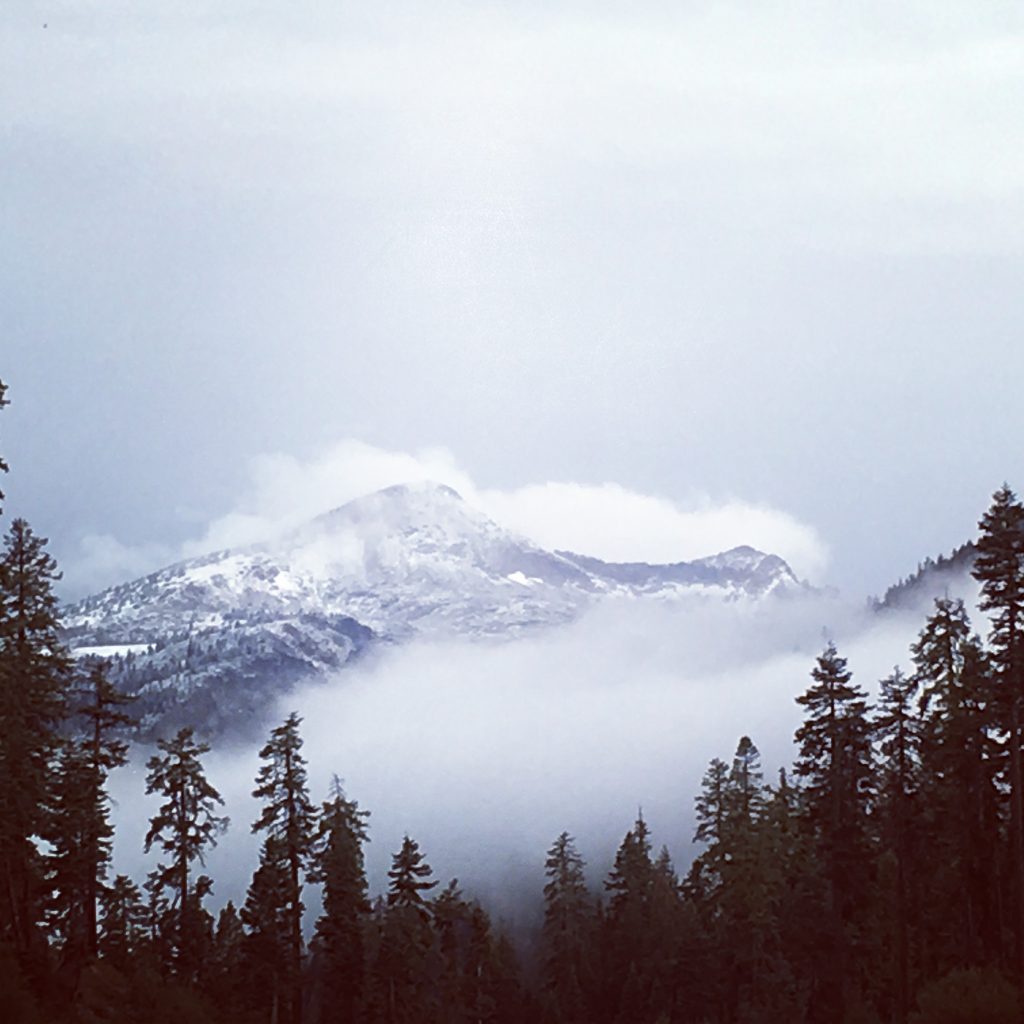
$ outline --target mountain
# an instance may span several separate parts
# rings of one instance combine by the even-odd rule
[[[746,546],[695,561],[670,564],[612,563],[564,551],[550,552],[502,528],[445,485],[424,483],[391,487],[343,505],[271,541],[193,558],[79,601],[63,611],[67,642],[78,654],[110,657],[116,678],[127,690],[140,694],[143,732],[165,732],[187,722],[213,734],[257,722],[276,697],[300,680],[333,672],[378,644],[399,643],[417,637],[505,638],[572,620],[596,601],[645,599],[671,601],[705,594],[726,599],[757,598],[807,589],[782,559]]]
[[[929,608],[933,600],[948,593],[959,596],[971,589],[969,578],[976,556],[976,546],[971,540],[950,552],[949,556],[941,555],[934,559],[930,557],[919,563],[915,572],[888,588],[881,599],[872,599],[870,605],[877,611],[890,611],[908,609]]]

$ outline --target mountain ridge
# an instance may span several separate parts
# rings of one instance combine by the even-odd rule
[[[110,656],[117,682],[142,697],[143,730],[159,732],[192,716],[202,719],[214,733],[251,720],[296,682],[336,671],[376,645],[400,643],[416,638],[503,639],[572,621],[599,600],[760,599],[810,590],[780,557],[742,546],[698,560],[671,563],[611,562],[566,551],[549,551],[496,523],[448,486],[425,481],[388,487],[345,503],[269,540],[186,559],[77,601],[65,609],[65,637],[71,647],[92,656]]]

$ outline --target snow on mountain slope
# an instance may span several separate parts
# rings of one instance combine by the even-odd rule
[[[82,600],[64,611],[67,642],[82,653],[109,655],[124,686],[141,694],[145,728],[162,731],[183,721],[199,722],[216,732],[249,720],[296,680],[337,669],[375,642],[399,642],[414,637],[512,637],[528,629],[568,622],[597,600],[675,599],[700,592],[735,599],[804,588],[783,560],[745,547],[693,562],[668,565],[612,563],[566,552],[549,552],[503,529],[446,486],[426,483],[391,487],[346,504],[272,541],[189,560]]]

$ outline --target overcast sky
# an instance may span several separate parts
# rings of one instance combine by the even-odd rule
[[[773,544],[806,573],[851,593],[878,592],[921,559],[964,541],[1003,479],[1024,490],[1024,15],[1014,2],[714,3],[369,3],[22,0],[0,6],[0,371],[13,403],[0,419],[0,450],[11,464],[7,508],[49,535],[75,589],[107,583],[256,521],[345,497],[399,473],[439,466],[519,528],[609,557],[687,557],[719,542]]]

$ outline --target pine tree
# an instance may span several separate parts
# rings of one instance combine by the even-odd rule
[[[521,978],[521,968],[513,945],[505,932],[499,932],[494,942],[494,986],[496,1006],[495,1020],[494,1024],[519,1024],[523,1021],[534,1021],[542,1018],[540,1009],[525,990]]]
[[[457,879],[451,879],[448,885],[429,902],[433,927],[437,937],[437,956],[439,967],[437,974],[437,1001],[444,1010],[445,1018],[453,1024],[460,1024],[466,1019],[467,1007],[463,993],[465,962],[465,949],[470,911],[470,906],[464,898]]]
[[[113,831],[105,817],[97,821],[92,790],[94,781],[87,751],[77,742],[67,741],[58,754],[52,789],[51,820],[48,829],[52,849],[47,859],[49,885],[52,891],[49,918],[61,949],[63,965],[76,977],[93,947],[90,940],[87,904],[94,864],[93,853],[98,850],[101,856],[109,857],[110,841]]]
[[[646,968],[650,988],[649,1003],[651,1016],[655,1019],[670,1019],[681,1014],[679,974],[687,952],[683,946],[687,930],[679,882],[667,847],[663,846],[653,864],[649,919],[650,941]]]
[[[367,824],[369,812],[360,810],[356,801],[347,800],[339,780],[334,777],[332,797],[322,805],[313,852],[313,868],[309,881],[321,883],[323,890],[323,913],[317,922],[315,944],[317,954],[322,960],[324,996],[321,1018],[327,1024],[345,1024],[354,1020],[363,995],[365,966],[364,927],[369,910],[362,844],[368,841]]]
[[[1015,967],[1018,985],[1024,990],[1024,800],[1021,745],[1021,704],[1024,697],[1024,507],[1007,484],[993,494],[992,504],[980,521],[976,561],[971,575],[981,584],[980,610],[990,612],[989,651],[998,682],[997,697],[1002,729],[1006,733],[1010,757],[1009,779],[1011,808],[1010,845],[1015,904],[1014,931],[1016,944]]]
[[[867,912],[871,861],[868,828],[868,818],[872,781],[871,731],[865,693],[852,683],[846,662],[830,642],[812,670],[813,685],[796,701],[805,709],[805,720],[794,735],[800,751],[794,770],[804,782],[803,798],[806,820],[826,869],[836,945],[832,966],[837,976],[834,982],[821,982],[838,1002],[834,1012],[842,1015],[857,997],[852,956],[859,920]]]
[[[265,831],[278,845],[287,867],[286,918],[288,922],[287,971],[290,986],[289,1011],[292,1024],[302,1024],[302,916],[304,908],[301,898],[303,874],[308,864],[313,845],[316,813],[309,797],[305,761],[301,754],[302,741],[299,733],[300,717],[293,711],[282,725],[273,730],[269,742],[261,749],[259,757],[265,762],[259,771],[253,796],[266,801],[260,817],[252,826],[253,833]]]
[[[499,988],[500,978],[495,945],[492,937],[490,919],[479,903],[474,902],[468,905],[465,948],[463,958],[461,999],[467,1024],[489,1024],[497,1020],[500,993]]]
[[[289,953],[291,938],[288,898],[290,889],[289,866],[284,845],[280,838],[271,835],[265,839],[261,849],[260,862],[254,874],[240,915],[247,931],[243,945],[246,983],[246,1002],[264,1018],[274,1022],[288,1014],[290,1002],[294,994]]]
[[[157,793],[167,798],[152,819],[144,843],[146,853],[156,844],[170,859],[168,864],[159,864],[153,880],[154,899],[161,888],[174,893],[170,908],[171,939],[178,974],[187,982],[193,981],[198,971],[207,925],[200,903],[211,887],[204,875],[191,883],[190,872],[194,860],[204,865],[204,849],[216,845],[216,838],[227,828],[228,819],[215,814],[216,807],[224,804],[220,794],[207,780],[200,759],[210,749],[208,745],[195,742],[193,728],[183,728],[170,741],[160,740],[157,745],[162,754],[154,755],[147,762],[147,793]]]
[[[590,985],[586,957],[592,931],[590,900],[584,876],[585,863],[577,851],[572,837],[566,832],[561,832],[548,852],[545,867],[547,882],[544,888],[544,919],[542,933],[543,963],[542,971],[543,987],[555,1019],[571,1024],[585,1019],[583,992]]]
[[[929,842],[914,873],[922,876],[920,913],[928,920],[934,971],[974,965],[999,952],[1001,928],[998,923],[994,851],[1000,844],[997,801],[995,744],[991,734],[998,722],[992,706],[992,680],[980,639],[973,632],[962,600],[940,598],[911,650],[921,694],[921,828]]]
[[[895,1002],[897,1024],[904,1024],[907,1018],[911,993],[909,936],[908,881],[911,871],[911,840],[917,824],[913,800],[920,786],[920,723],[916,716],[915,702],[919,681],[915,676],[907,677],[896,666],[890,675],[880,682],[881,694],[874,727],[881,754],[881,806],[883,834],[896,866],[894,909],[896,939]]]
[[[24,964],[32,949],[37,960],[43,939],[39,927],[43,912],[44,883],[42,861],[34,839],[45,837],[53,789],[52,764],[60,743],[59,728],[65,713],[70,661],[60,639],[56,599],[52,588],[60,577],[55,562],[45,549],[46,539],[37,537],[23,519],[15,519],[8,532],[0,565],[0,939],[10,941]]]
[[[223,1020],[238,1019],[243,1000],[243,973],[245,934],[241,917],[230,899],[218,914],[213,943],[213,952],[205,989],[212,1005],[220,1008]]]
[[[759,752],[756,746],[748,736],[742,736],[738,743],[728,781],[727,791],[729,817],[736,827],[746,828],[762,813],[764,804],[763,779]]]
[[[607,996],[607,1006],[618,1008],[618,1020],[634,1019],[643,1014],[644,1007],[636,1005],[634,987],[626,983],[632,972],[637,986],[646,980],[645,970],[650,948],[650,918],[654,871],[648,825],[640,812],[633,826],[626,834],[616,854],[613,867],[605,884],[609,897],[606,921],[606,970],[610,986]]]
[[[779,939],[778,907],[781,894],[781,881],[774,836],[766,819],[766,800],[759,750],[747,735],[738,742],[727,786],[727,812],[722,871],[723,889],[720,900],[722,936],[724,940],[725,958],[733,970],[729,984],[738,1007],[755,1018],[765,1012],[765,988],[772,958],[776,956]]]
[[[764,820],[766,804],[759,750],[747,735],[739,739],[730,770],[720,759],[713,760],[704,778],[702,794],[697,798],[697,840],[709,845],[699,857],[702,886],[699,893],[690,885],[690,894],[701,908],[715,949],[718,1002],[724,1014],[736,1016],[742,1006],[748,1010],[759,999],[770,953],[778,943],[777,897],[780,884],[777,865],[771,862],[774,838]]]
[[[126,763],[128,745],[114,733],[131,719],[119,709],[130,701],[118,693],[109,681],[105,663],[95,659],[88,667],[85,683],[85,704],[77,711],[87,721],[84,739],[67,738],[57,762],[55,777],[55,800],[47,835],[54,851],[50,858],[52,879],[54,919],[63,940],[65,961],[80,966],[85,957],[97,954],[97,912],[99,893],[110,861],[113,832],[105,783],[110,770]]]
[[[100,913],[98,942],[100,955],[122,971],[126,970],[130,959],[135,955],[146,936],[147,911],[140,890],[127,876],[119,874],[100,893]]]
[[[388,906],[403,910],[409,910],[425,920],[429,919],[429,908],[422,894],[438,884],[436,880],[429,880],[433,870],[425,860],[416,841],[405,835],[400,851],[393,856],[392,868],[387,872],[390,880],[387,902]]]
[[[819,863],[814,855],[813,844],[801,824],[798,792],[789,782],[786,769],[779,769],[777,785],[766,788],[766,798],[758,829],[761,853],[763,892],[770,908],[768,927],[755,926],[762,932],[763,972],[752,990],[753,1019],[786,1021],[800,1019],[803,1012],[802,997],[808,979],[820,974],[814,967],[828,943],[821,940],[822,895]]]
[[[695,813],[696,827],[693,841],[706,844],[707,848],[696,861],[692,881],[700,877],[700,886],[708,901],[712,901],[716,898],[722,884],[722,870],[728,839],[730,805],[729,786],[729,768],[720,758],[713,758],[702,780],[701,791],[695,801]]]
[[[373,970],[373,1002],[377,1018],[394,1024],[430,1021],[436,1009],[436,989],[434,973],[429,968],[434,953],[431,908],[423,895],[438,884],[431,879],[432,871],[415,841],[405,835],[401,849],[393,857],[379,944]]]

